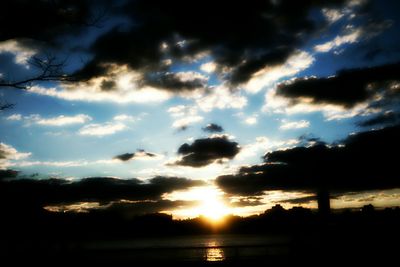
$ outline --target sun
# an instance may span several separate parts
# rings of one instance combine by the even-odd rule
[[[226,205],[223,199],[225,194],[217,187],[213,185],[206,186],[194,187],[188,190],[181,191],[177,191],[164,195],[164,199],[167,199],[173,201],[180,200],[193,201],[197,203],[197,204],[188,208],[180,208],[176,209],[171,212],[176,218],[191,218],[199,216],[202,216],[208,220],[213,223],[223,223],[223,218],[231,212],[230,208]]]
[[[212,222],[216,223],[221,222],[224,217],[229,213],[229,208],[225,204],[223,200],[223,193],[217,188],[211,186],[209,187],[204,187],[200,190],[198,199],[200,203],[196,208],[196,213],[205,217]]]
[[[222,199],[221,192],[214,188],[210,187],[211,188],[205,188],[205,189],[200,200],[201,204],[197,207],[198,211],[198,214],[203,216],[213,222],[220,222],[223,218],[225,216],[229,213],[229,209],[228,208],[224,203]]]

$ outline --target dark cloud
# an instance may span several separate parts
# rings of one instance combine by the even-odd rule
[[[187,125],[183,125],[177,128],[177,132],[181,132],[185,131],[190,127]]]
[[[278,86],[277,94],[291,99],[294,103],[301,102],[301,98],[310,98],[312,104],[331,104],[340,105],[348,108],[371,99],[373,96],[385,91],[389,94],[398,94],[398,92],[390,92],[389,82],[394,81],[399,81],[400,63],[394,63],[368,68],[352,69],[339,71],[335,76],[326,78],[300,78],[288,83],[283,83]]]
[[[306,146],[319,144],[320,145],[326,144],[325,143],[321,138],[317,137],[310,133],[306,134],[304,134],[299,137],[298,140],[299,140],[301,145]]]
[[[20,45],[30,47],[45,47],[48,49],[51,47],[58,49],[66,44],[61,38],[67,35],[75,35],[81,33],[91,27],[98,28],[102,27],[107,15],[110,15],[112,5],[111,1],[103,0],[96,1],[86,0],[69,0],[47,1],[11,0],[6,0],[1,2],[0,7],[0,42],[11,39],[17,39]]]
[[[223,127],[217,124],[211,123],[209,124],[203,128],[202,127],[203,131],[213,133],[222,132],[225,130],[222,128]]]
[[[174,163],[178,165],[196,167],[202,167],[210,164],[216,161],[220,161],[224,159],[233,159],[240,150],[238,143],[227,140],[229,139],[225,136],[219,136],[202,139],[197,139],[190,145],[186,143],[180,146],[177,153],[182,155],[182,159]]]
[[[245,82],[256,72],[268,65],[282,64],[320,25],[316,25],[317,21],[312,19],[308,14],[313,10],[325,7],[336,7],[346,2],[341,0],[309,1],[253,1],[249,3],[226,1],[213,1],[209,0],[194,2],[189,6],[182,5],[182,1],[126,1],[117,14],[132,22],[130,26],[116,27],[96,40],[90,49],[93,58],[77,75],[84,79],[105,75],[108,71],[107,64],[114,63],[127,66],[146,74],[143,83],[171,90],[192,89],[205,84],[202,80],[183,81],[169,71],[168,66],[163,63],[167,58],[176,61],[183,61],[192,59],[201,53],[209,53],[218,65],[232,70],[228,73],[224,73],[224,78],[234,85]]]
[[[162,200],[148,201],[137,201],[129,203],[130,202],[114,202],[111,206],[107,207],[107,212],[114,212],[120,214],[124,214],[127,216],[135,216],[143,214],[157,213],[157,212],[179,208],[189,208],[195,206],[199,201],[192,201],[174,200],[176,201],[160,199]]]
[[[379,125],[397,124],[400,120],[400,115],[396,113],[393,111],[386,111],[386,112],[379,114],[368,119],[358,123],[359,126],[366,127],[374,126]]]
[[[102,81],[100,86],[102,91],[111,91],[115,89],[117,85],[115,81],[111,80],[104,80]]]
[[[118,159],[122,161],[127,161],[131,159],[135,156],[135,153],[123,153],[125,154],[121,154],[114,157],[114,159]]]
[[[0,41],[15,38],[25,38],[48,41],[52,40],[62,32],[73,30],[89,23],[91,15],[91,8],[90,1],[69,0],[55,1],[6,0],[1,2],[0,15]]]
[[[70,75],[84,64],[82,61],[83,53],[88,54],[87,50],[83,47],[88,47],[88,41],[96,35],[86,34],[93,29],[100,33],[108,11],[112,5],[111,1],[105,0],[94,1],[88,0],[60,0],[54,1],[42,0],[38,1],[20,0],[6,0],[0,2],[0,42],[9,47],[2,51],[0,58],[0,71],[4,74],[0,80],[0,87],[19,88],[26,88],[36,83],[52,81],[77,81]],[[25,54],[24,50],[29,52],[24,55],[27,59],[20,62],[14,60],[20,55]],[[13,53],[13,48],[18,48]]]
[[[190,72],[185,72],[186,77],[182,77],[182,73],[180,74],[168,72],[160,72],[158,73],[151,73],[146,75],[145,79],[147,84],[159,88],[166,89],[170,91],[182,91],[186,90],[188,91],[193,90],[197,88],[202,88],[206,87],[207,83],[207,79],[204,77],[196,76],[196,73]]]
[[[157,156],[156,154],[148,152],[142,149],[138,149],[137,152],[131,153],[126,153],[115,156],[114,159],[118,159],[122,161],[127,161],[140,158],[152,158]]]
[[[136,179],[122,179],[103,177],[95,177],[91,178],[87,178],[77,181],[70,181],[59,179],[45,179],[41,180],[27,179],[15,179],[1,182],[0,191],[0,198],[2,205],[35,207],[42,207],[46,205],[66,204],[87,201],[105,203],[122,200],[133,201],[156,201],[161,200],[162,194],[176,190],[182,190],[194,186],[199,186],[205,183],[201,181],[175,177],[155,177],[146,182]]]
[[[67,213],[69,212],[74,213],[86,213],[90,212],[95,213],[100,213],[107,214],[111,217],[115,217],[115,215],[123,216],[126,219],[130,219],[139,215],[154,214],[163,211],[170,210],[178,208],[188,208],[198,204],[198,201],[171,200],[161,199],[156,200],[149,200],[127,201],[126,200],[120,201],[115,201],[102,205],[85,205],[81,202],[71,203],[72,205],[60,203],[62,204],[49,205],[44,208],[50,212],[54,212]]]
[[[262,200],[264,199],[261,197],[253,196],[249,196],[247,197],[243,197],[238,200],[234,201],[231,201],[229,205],[233,207],[242,207],[253,206],[257,206],[265,204]]]
[[[261,194],[266,190],[282,190],[291,191],[314,192],[325,189],[335,193],[343,193],[379,189],[400,188],[400,181],[398,177],[397,159],[396,155],[400,149],[400,126],[394,126],[378,130],[358,133],[350,136],[339,145],[330,145],[319,144],[309,147],[299,147],[267,153],[265,157],[265,163],[241,168],[238,173],[231,175],[218,176],[216,182],[225,192],[236,195],[254,195]]]

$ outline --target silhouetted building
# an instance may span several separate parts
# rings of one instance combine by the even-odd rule
[[[361,209],[362,212],[366,214],[370,214],[374,212],[375,210],[374,206],[371,204],[367,204],[369,205],[364,205]]]
[[[330,195],[328,190],[326,190],[322,189],[324,190],[319,190],[318,194],[317,192],[317,197],[318,209],[319,213],[324,216],[330,214]]]

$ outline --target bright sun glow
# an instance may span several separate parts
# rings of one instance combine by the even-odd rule
[[[217,188],[213,186],[209,186],[205,187],[196,187],[189,190],[183,191],[176,191],[172,193],[164,195],[164,198],[172,200],[184,199],[190,201],[198,201],[199,204],[188,209],[176,210],[172,213],[178,217],[194,217],[202,215],[208,219],[213,222],[220,222],[224,216],[230,213],[230,209],[224,204],[223,197],[223,193]]]
[[[224,204],[219,195],[215,194],[215,192],[211,191],[208,192],[208,193],[203,196],[205,197],[201,200],[202,204],[198,207],[199,214],[204,216],[211,220],[216,222],[221,220],[224,216],[228,214],[228,209]]]

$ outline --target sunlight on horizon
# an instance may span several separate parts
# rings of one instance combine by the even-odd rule
[[[197,201],[199,203],[192,207],[182,209],[178,209],[171,211],[175,217],[180,218],[192,218],[200,216],[204,216],[206,218],[211,222],[216,223],[222,222],[224,216],[233,213],[231,207],[227,206],[223,198],[223,192],[215,186],[207,186],[205,187],[195,187],[191,189],[183,191],[177,191],[164,195],[164,198],[172,201],[177,200]]]

